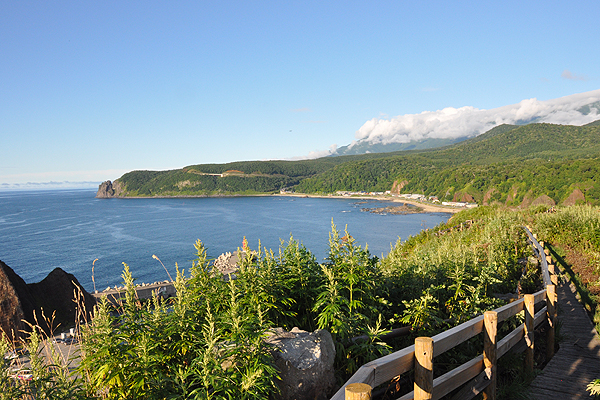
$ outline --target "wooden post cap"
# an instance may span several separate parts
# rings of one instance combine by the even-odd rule
[[[363,383],[351,383],[345,387],[345,400],[371,400],[371,391],[372,389],[370,385]]]
[[[428,344],[433,342],[433,339],[430,337],[417,337],[416,339],[415,337],[415,342],[424,343]]]

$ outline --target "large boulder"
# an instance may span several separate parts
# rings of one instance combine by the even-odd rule
[[[319,329],[311,333],[295,328],[289,332],[277,327],[265,341],[275,347],[274,355],[275,363],[280,372],[281,381],[279,385],[281,393],[279,398],[284,399],[307,400],[328,399],[333,393],[336,383],[333,366],[336,352],[334,343],[330,333]]]

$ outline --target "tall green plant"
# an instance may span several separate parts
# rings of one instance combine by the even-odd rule
[[[91,324],[85,329],[83,337],[83,354],[80,372],[86,377],[90,392],[108,399],[159,399],[170,398],[215,399],[229,398],[250,399],[268,398],[276,389],[277,372],[272,364],[271,356],[262,338],[267,328],[256,304],[256,293],[249,290],[253,272],[252,268],[240,269],[238,278],[226,281],[222,275],[210,268],[203,245],[199,240],[196,244],[197,259],[192,266],[189,280],[177,267],[177,278],[174,283],[178,296],[166,307],[158,297],[144,306],[136,299],[132,276],[126,264],[124,269],[125,300],[119,307],[119,314],[111,313],[109,303],[104,298],[97,308]]]

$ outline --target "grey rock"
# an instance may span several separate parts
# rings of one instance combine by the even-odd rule
[[[281,392],[278,398],[283,399],[304,400],[327,399],[332,395],[335,388],[336,382],[334,374],[335,346],[330,333],[319,329],[311,333],[295,328],[288,332],[279,327],[272,331],[272,335],[265,341],[276,348],[273,352],[275,363],[280,372],[281,381],[279,385]]]
[[[118,179],[114,182],[107,180],[99,185],[99,188],[96,195],[96,198],[110,198],[121,197],[124,191],[122,185]]]

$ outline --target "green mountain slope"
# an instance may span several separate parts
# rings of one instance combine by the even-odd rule
[[[132,171],[118,179],[121,196],[160,196],[215,195],[270,193],[292,187],[299,193],[332,193],[338,191],[380,191],[393,190],[397,193],[418,193],[437,196],[441,200],[467,200],[482,203],[499,202],[513,205],[530,202],[543,195],[557,203],[564,202],[577,188],[582,194],[574,200],[596,202],[600,197],[600,125],[590,124],[581,127],[546,124],[532,124],[524,126],[501,125],[477,137],[442,148],[321,158],[316,160],[290,161],[251,161],[222,164],[201,164],[170,171]]]
[[[596,192],[599,183],[600,129],[596,126],[579,127],[544,124],[533,124],[524,126],[500,126],[480,136],[446,148],[412,153],[375,160],[353,161],[341,164],[319,175],[302,181],[297,187],[298,191],[310,193],[329,193],[341,190],[351,190],[381,191],[393,189],[401,193],[418,193],[435,196],[443,200],[469,200],[481,203],[495,201],[513,204],[545,194],[558,203],[564,201],[576,188],[580,188],[591,201],[599,198]]]

